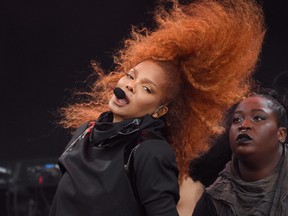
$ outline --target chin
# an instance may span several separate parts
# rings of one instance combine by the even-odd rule
[[[116,114],[121,112],[121,108],[117,106],[112,102],[114,101],[110,101],[108,105],[108,108],[111,112]]]
[[[247,157],[253,155],[254,155],[255,151],[251,149],[245,148],[240,148],[242,149],[236,149],[234,152],[236,153],[234,154],[238,156],[236,157]]]

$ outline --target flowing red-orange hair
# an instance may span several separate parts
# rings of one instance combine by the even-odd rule
[[[160,5],[155,12],[155,20],[156,26],[153,30],[132,28],[131,36],[124,41],[123,47],[115,56],[115,70],[108,75],[104,74],[94,62],[93,65],[99,76],[89,91],[80,94],[88,96],[88,100],[76,103],[61,109],[63,116],[61,124],[70,128],[75,128],[86,121],[97,118],[100,113],[107,110],[108,100],[112,93],[111,86],[115,86],[122,72],[126,72],[140,62],[149,59],[160,65],[169,72],[170,84],[179,88],[170,99],[168,114],[164,117],[167,125],[167,137],[175,151],[181,179],[188,174],[189,161],[198,154],[208,148],[209,139],[221,131],[220,124],[224,111],[246,94],[250,87],[250,77],[257,63],[265,32],[262,8],[252,0],[225,0],[221,1],[211,0],[201,0],[182,5],[175,0],[171,0],[172,6],[169,10]]]

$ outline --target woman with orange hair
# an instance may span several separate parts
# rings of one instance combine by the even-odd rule
[[[210,138],[221,131],[219,123],[222,117],[222,112],[242,97],[249,89],[250,76],[256,64],[265,32],[261,8],[251,0],[225,0],[220,2],[213,0],[202,0],[187,4],[181,4],[176,1],[170,1],[169,9],[165,5],[159,6],[155,13],[156,26],[153,30],[132,28],[131,37],[124,41],[124,46],[115,57],[115,69],[107,75],[93,62],[94,68],[98,76],[90,91],[76,93],[85,97],[82,101],[60,109],[63,116],[61,123],[66,128],[78,128],[63,154],[59,159],[62,174],[49,215],[86,215],[126,215],[178,215],[176,205],[179,199],[178,186],[188,174],[189,161],[199,153],[207,149]]]

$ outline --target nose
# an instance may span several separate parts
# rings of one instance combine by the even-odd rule
[[[246,119],[242,120],[244,121],[239,125],[239,130],[242,131],[246,131],[252,128],[250,121]]]
[[[132,80],[128,83],[127,83],[126,87],[128,90],[129,91],[133,93],[135,92],[135,82],[136,81]]]

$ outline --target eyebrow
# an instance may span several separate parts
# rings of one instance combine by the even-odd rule
[[[143,81],[146,83],[152,84],[155,88],[158,88],[156,84],[150,80],[146,78],[143,78]],[[130,71],[135,73],[136,77],[138,73],[138,72],[135,68],[132,68]]]
[[[261,109],[253,109],[251,110],[254,114],[254,112],[263,112],[267,113],[265,110]],[[236,110],[233,114],[243,113],[243,111],[241,110],[236,111],[238,110]]]

